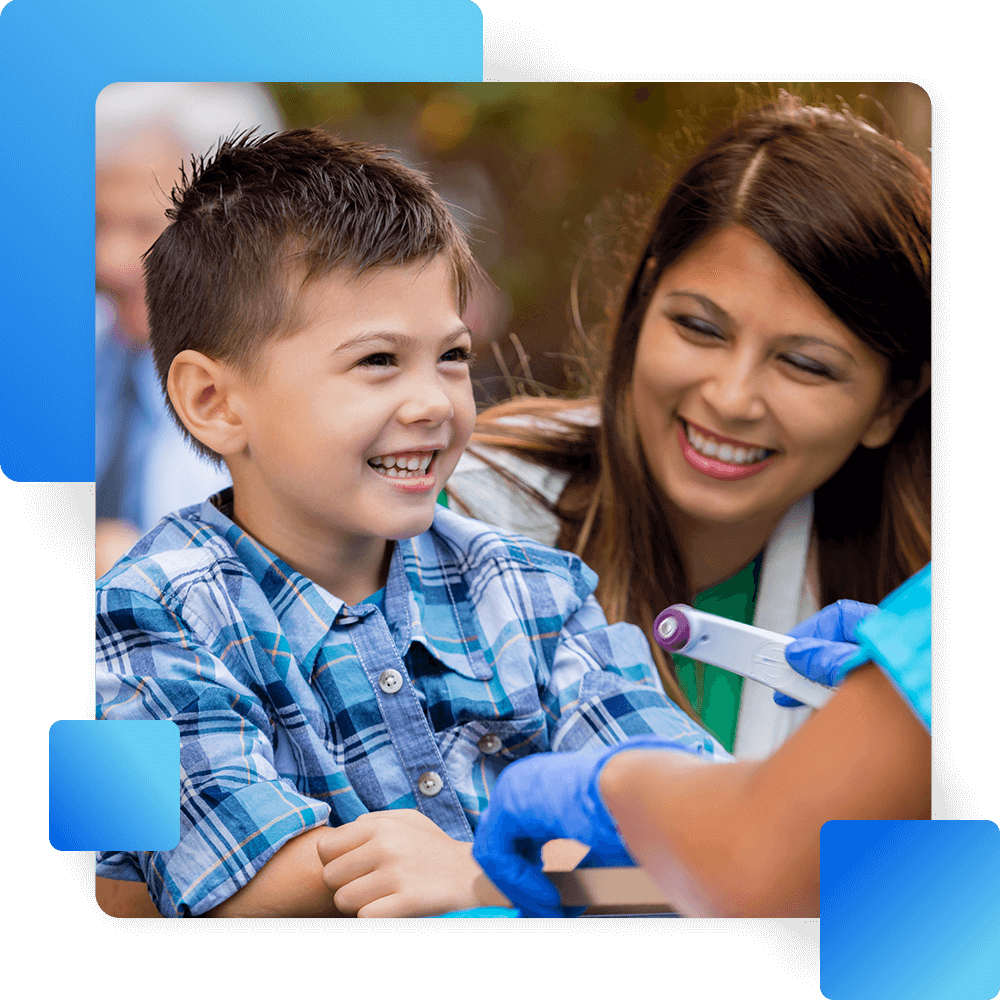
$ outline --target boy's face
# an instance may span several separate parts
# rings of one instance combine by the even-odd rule
[[[401,539],[417,535],[431,526],[437,497],[454,468],[473,430],[475,407],[470,378],[471,334],[457,313],[452,275],[447,260],[441,257],[404,266],[390,267],[355,278],[336,273],[313,282],[300,301],[304,325],[297,333],[266,345],[253,380],[242,382],[232,400],[247,432],[247,447],[231,462],[239,517],[245,528],[282,553],[295,553],[303,546],[351,546],[373,539]]]

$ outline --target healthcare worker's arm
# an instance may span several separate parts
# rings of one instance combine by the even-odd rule
[[[766,761],[704,766],[684,755],[637,750],[619,753],[609,760],[600,775],[600,793],[630,851],[679,910],[690,915],[815,917],[819,915],[820,827],[829,819],[928,819],[930,815],[930,736],[879,667],[867,664],[848,677],[838,695]]]

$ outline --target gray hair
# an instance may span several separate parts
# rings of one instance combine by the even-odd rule
[[[96,156],[98,163],[109,161],[151,132],[165,134],[174,139],[181,157],[206,153],[224,137],[236,131],[258,127],[263,134],[284,129],[280,110],[267,88],[257,83],[113,83],[103,89],[96,100]]]

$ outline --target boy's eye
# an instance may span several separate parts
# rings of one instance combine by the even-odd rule
[[[444,362],[455,362],[471,364],[474,358],[474,356],[471,351],[463,347],[456,347],[442,355],[440,360]]]
[[[367,356],[356,363],[359,367],[382,368],[396,367],[399,363],[397,356],[390,352],[379,352]],[[471,364],[474,357],[471,351],[463,347],[457,347],[448,351],[441,356],[439,361],[446,363],[458,363]]]
[[[360,366],[375,367],[388,367],[393,366],[396,362],[395,355],[385,352],[370,355],[364,358],[358,363]]]

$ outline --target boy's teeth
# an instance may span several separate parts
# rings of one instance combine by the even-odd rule
[[[732,464],[753,464],[761,461],[768,455],[768,450],[763,448],[749,448],[741,446],[733,446],[727,443],[721,443],[710,437],[705,436],[690,426],[685,424],[686,435],[690,444],[700,453],[708,457],[715,457],[722,461]]]
[[[423,474],[427,469],[433,457],[434,452],[423,454],[408,454],[377,456],[369,461],[369,465],[383,474],[394,478],[406,476],[412,473]]]

